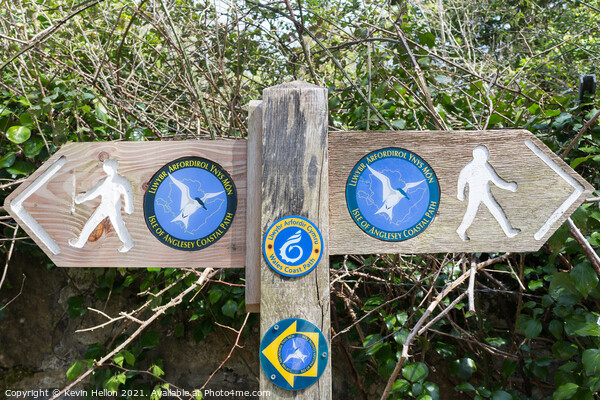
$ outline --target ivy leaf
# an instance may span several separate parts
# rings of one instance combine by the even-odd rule
[[[582,359],[583,365],[587,374],[592,375],[597,375],[600,371],[600,349],[589,349],[583,352]]]
[[[507,392],[502,390],[498,390],[498,391],[493,392],[491,398],[493,400],[512,400],[513,397]]]
[[[10,167],[14,164],[16,157],[14,152],[8,152],[8,153],[1,157],[0,160],[0,168],[6,168]]]
[[[24,161],[18,160],[10,167],[5,169],[8,173],[15,175],[27,175],[34,171],[35,171],[35,167],[32,163]]]
[[[367,349],[366,352],[367,355],[372,355],[376,353],[383,347],[383,343],[384,343],[380,334],[371,334],[365,338],[365,341],[363,342],[363,346]]]
[[[225,316],[232,318],[234,317],[238,309],[238,305],[237,304],[234,300],[230,299],[221,307],[221,310]]]
[[[524,314],[519,316],[517,323],[517,329],[520,333],[524,334],[526,338],[531,339],[537,337],[541,333],[542,329],[542,325],[540,321],[529,316]]]
[[[84,366],[83,362],[79,361],[75,361],[77,362],[73,363],[66,373],[67,379],[70,381],[76,378],[83,372]]]
[[[36,137],[35,137],[30,140],[26,142],[23,149],[24,151],[25,156],[31,159],[38,155],[44,147],[44,143],[40,138]]]
[[[449,369],[451,373],[459,377],[460,379],[465,381],[470,379],[473,373],[477,370],[475,362],[470,358],[466,357],[459,360],[453,361],[450,365]]]
[[[571,399],[575,394],[579,388],[578,384],[572,383],[567,383],[563,385],[562,385],[554,392],[553,396],[553,400],[564,400]]]
[[[9,140],[13,142],[18,144],[22,143],[26,141],[30,138],[31,134],[30,129],[24,126],[12,126],[7,130],[6,134]]]
[[[424,381],[427,377],[429,372],[427,367],[424,363],[420,362],[415,362],[405,366],[402,370],[403,377],[412,382],[420,382]]]
[[[598,285],[598,277],[596,273],[592,267],[584,263],[578,264],[571,270],[569,274],[577,290],[583,295],[584,299],[587,299],[588,294]]]
[[[395,393],[397,392],[402,393],[407,393],[411,386],[409,382],[403,379],[399,379],[395,381],[393,385],[390,393]]]

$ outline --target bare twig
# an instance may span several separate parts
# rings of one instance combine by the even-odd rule
[[[419,334],[421,328],[440,302],[450,293],[456,288],[461,285],[464,281],[470,277],[472,269],[468,270],[460,276],[448,286],[434,299],[412,329],[404,343],[400,360],[397,362],[396,366],[389,379],[380,400],[386,400],[396,379],[400,372],[404,363],[409,357],[409,350],[413,341]],[[506,261],[513,253],[506,253],[505,255],[482,262],[476,265],[475,271],[497,263]]]
[[[187,294],[199,287],[202,287],[209,277],[217,273],[217,271],[211,268],[206,268],[198,279],[198,280],[176,296],[171,299],[168,303],[160,307],[156,308],[154,314],[148,318],[139,326],[137,330],[133,333],[124,341],[100,360],[95,362],[92,368],[89,369],[68,385],[59,392],[53,395],[49,400],[55,400],[82,381],[94,371],[101,366],[126,347],[150,325],[170,308],[180,303]]]

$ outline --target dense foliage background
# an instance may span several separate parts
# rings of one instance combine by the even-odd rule
[[[600,187],[600,128],[596,121],[600,104],[592,92],[578,102],[578,74],[596,74],[599,61],[600,8],[580,1],[403,0],[287,0],[271,2],[250,0],[1,0],[0,13],[0,186],[2,199],[66,141],[163,140],[246,136],[246,105],[269,86],[299,78],[328,88],[331,130],[363,130],[496,129],[517,127],[529,129],[596,187]],[[600,244],[598,199],[591,199],[571,218],[584,235],[578,238],[571,226],[563,226],[537,254],[445,254],[421,256],[383,255],[332,259],[333,346],[340,346],[353,373],[356,398],[432,399],[451,398],[495,399],[594,399],[600,392],[600,298],[598,252]],[[226,324],[244,334],[256,320],[244,314],[244,271],[213,271],[209,282],[195,286],[202,270],[128,269],[95,270],[95,292],[69,298],[68,317],[81,318],[96,301],[104,303],[124,290],[141,292],[136,317],[147,321],[161,305],[163,324],[172,324],[177,336],[189,329],[200,342],[219,324]],[[154,386],[175,385],[159,361],[146,358],[147,350],[160,345],[160,336],[150,328],[133,339],[134,327],[127,325],[117,335],[93,346],[64,373],[73,381],[86,371],[94,371],[86,385],[99,388],[139,388],[149,395]],[[13,259],[36,250],[8,216],[0,216],[4,232],[0,250],[6,262],[0,290],[21,284],[4,279]],[[475,314],[467,311],[464,284],[445,291],[453,280],[463,275],[471,263],[487,263],[477,276]],[[415,325],[433,303],[432,324],[421,330]],[[94,363],[122,343],[127,344],[104,363]],[[401,359],[402,344],[409,344],[410,359]],[[586,240],[597,254],[583,249]],[[171,301],[183,293],[181,304]]]

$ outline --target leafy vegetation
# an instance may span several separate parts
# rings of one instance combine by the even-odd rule
[[[600,10],[585,2],[444,0],[438,1],[282,1],[126,0],[69,2],[61,0],[4,0],[0,9],[0,133],[0,183],[3,197],[67,141],[146,140],[175,140],[202,137],[242,137],[247,134],[245,105],[267,87],[298,78],[329,88],[330,127],[336,130],[500,129],[514,126],[529,129],[596,187],[600,187],[600,128],[597,123],[600,105],[593,92],[578,103],[578,74],[597,74]],[[600,394],[600,289],[598,284],[599,266],[566,224],[536,254],[474,254],[476,262],[487,265],[478,274],[476,313],[466,311],[463,286],[442,297],[444,288],[461,276],[471,255],[449,254],[421,256],[369,255],[332,258],[333,346],[340,346],[354,377],[356,399],[383,395],[392,399],[472,398],[477,399],[595,399]],[[245,333],[257,318],[244,319],[243,271],[224,272],[196,287],[199,271],[164,269],[130,270],[95,270],[96,284],[94,295],[71,297],[66,311],[71,319],[81,318],[96,301],[105,302],[127,291],[140,293],[136,319],[144,319],[161,309],[161,324],[171,326],[177,338],[191,331],[198,342],[215,330],[215,321]],[[148,356],[162,339],[152,326],[129,343],[134,327],[124,327],[117,336],[91,346],[65,373],[70,382],[93,368],[89,385],[99,389],[136,388],[152,399],[161,397],[156,388],[174,387],[161,361]],[[598,201],[584,204],[571,219],[597,254],[600,243]],[[0,248],[10,268],[10,258],[32,250],[31,242],[4,240]],[[412,331],[433,303],[432,325]],[[3,216],[4,238],[15,238],[15,223]],[[95,363],[125,342],[125,346],[101,366]],[[190,288],[177,305],[170,302]],[[402,362],[406,342],[410,358]]]

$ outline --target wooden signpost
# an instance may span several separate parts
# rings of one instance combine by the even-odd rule
[[[58,266],[112,267],[121,266],[160,267],[246,267],[246,307],[249,312],[261,312],[261,359],[265,373],[261,373],[260,388],[271,392],[274,398],[331,399],[329,272],[329,254],[537,251],[594,189],[532,134],[525,130],[428,132],[327,132],[327,90],[298,81],[265,89],[262,100],[249,104],[249,140],[154,142],[75,143],[64,146],[5,200],[5,208]]]
[[[240,267],[244,265],[245,252],[246,142],[242,140],[206,141],[176,142],[113,142],[71,143],[64,146],[12,193],[6,198],[4,206],[20,225],[59,267]],[[195,157],[215,162],[230,175],[237,194],[237,208],[231,221],[224,221],[227,228],[214,243],[198,251],[191,250],[192,240],[178,240],[178,232],[168,233],[168,229],[159,237],[153,234],[158,229],[151,215],[145,216],[144,198],[153,192],[151,185],[154,175],[165,166],[185,157]],[[161,181],[154,180],[155,187],[162,186],[167,189],[163,206],[172,216],[164,221],[168,224],[180,214],[183,195],[170,176],[177,177],[177,172],[186,169],[185,164],[171,165],[171,176],[168,170]],[[227,197],[224,193],[205,201],[222,208]],[[117,161],[114,181],[108,176],[114,172],[106,167],[107,160]],[[190,193],[195,197],[203,197],[201,188],[191,183]],[[209,207],[197,210],[194,215],[202,218],[213,211]],[[173,222],[191,232],[196,229],[189,220],[187,226],[181,221]],[[119,229],[133,243],[128,250],[119,234]],[[96,212],[102,205],[112,207],[113,217],[109,215],[111,211]],[[98,190],[98,184],[105,185],[104,197]],[[87,225],[92,230],[91,234],[83,232]],[[181,238],[193,239],[192,233]],[[130,194],[123,190],[128,185]],[[89,199],[83,199],[87,192]]]

